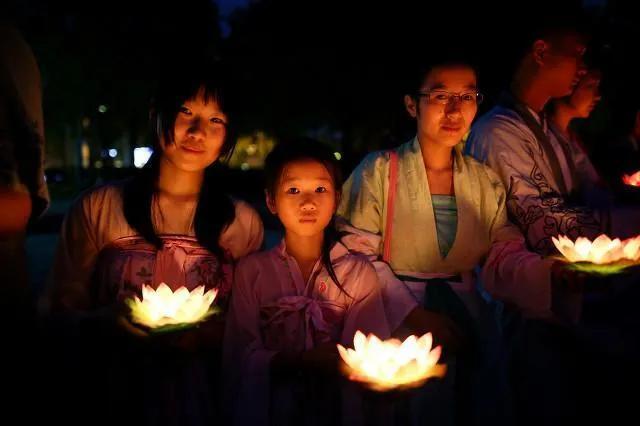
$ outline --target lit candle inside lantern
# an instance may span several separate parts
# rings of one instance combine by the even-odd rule
[[[345,364],[345,371],[350,380],[360,382],[374,390],[383,391],[398,388],[417,387],[431,377],[442,377],[446,371],[446,366],[437,364],[441,354],[441,346],[432,349],[432,335],[428,333],[419,338],[415,336],[410,336],[403,342],[397,339],[392,339],[383,341],[371,334],[367,337],[358,330],[354,337],[354,349],[337,345],[341,357]]]
[[[217,295],[217,289],[212,289],[204,293],[204,286],[200,286],[189,292],[188,288],[182,287],[174,292],[165,284],[161,283],[156,290],[147,285],[143,285],[142,292],[142,301],[137,296],[126,301],[131,310],[131,317],[134,322],[153,329],[161,327],[183,324],[193,324],[203,320],[209,315],[211,306]]]
[[[631,175],[624,174],[622,178],[623,182],[627,185],[636,187],[640,187],[640,171],[639,171]]]
[[[558,238],[552,237],[553,243],[566,260],[572,263],[582,262],[586,262],[597,265],[614,265],[627,266],[640,261],[640,236],[622,241],[618,238],[611,240],[607,235],[600,235],[592,243],[588,238],[582,237],[577,238],[575,242],[565,236],[560,235]]]

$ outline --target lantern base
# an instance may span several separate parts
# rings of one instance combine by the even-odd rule
[[[597,264],[590,262],[567,262],[565,258],[556,257],[556,259],[563,261],[568,269],[595,275],[606,276],[619,274],[624,272],[630,267],[639,265],[640,263],[629,260],[623,260],[606,264]]]
[[[370,378],[354,373],[352,369],[343,363],[341,368],[344,376],[353,383],[367,391],[374,393],[394,394],[399,393],[422,386],[427,380],[442,378],[446,373],[448,367],[444,364],[437,364],[433,366],[427,376],[419,378],[414,381],[394,384],[390,383],[379,383]]]
[[[134,322],[137,326],[141,327],[150,334],[156,335],[160,334],[164,334],[182,331],[197,327],[201,322],[205,321],[212,316],[218,314],[222,311],[220,307],[215,306],[210,308],[204,316],[196,322],[186,323],[168,324],[156,327],[151,327],[145,324]]]

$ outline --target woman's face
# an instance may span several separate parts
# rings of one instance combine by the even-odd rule
[[[176,167],[182,170],[191,172],[204,170],[218,159],[225,140],[226,132],[227,118],[214,99],[205,100],[204,92],[201,88],[194,98],[184,102],[177,115],[174,127],[174,143],[168,143],[161,139],[162,154]]]
[[[475,70],[466,66],[443,66],[434,68],[426,78],[420,90],[420,94],[417,100],[410,96],[405,96],[405,105],[410,116],[417,120],[418,134],[431,142],[450,147],[454,146],[461,141],[463,137],[468,131],[477,111],[477,87]]]
[[[587,118],[601,99],[599,88],[600,82],[599,76],[589,73],[584,76],[580,81],[571,95],[568,101],[570,105],[576,112],[578,118]]]

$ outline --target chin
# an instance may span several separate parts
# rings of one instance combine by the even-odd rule
[[[442,135],[440,139],[442,145],[451,148],[455,146],[461,141],[462,141],[462,135],[452,136],[451,132],[446,134]]]
[[[294,229],[293,228],[294,233],[300,237],[313,237],[323,233],[324,229],[325,228],[317,229],[313,229],[310,227],[305,229],[303,228],[298,227]]]

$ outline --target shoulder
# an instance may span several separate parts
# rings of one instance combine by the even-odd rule
[[[372,273],[375,277],[375,270],[373,266],[366,255],[351,251],[345,246],[341,242],[337,242],[332,250],[332,262],[335,268],[340,270],[341,274],[344,274],[346,278],[360,278],[368,276]]]
[[[270,250],[254,252],[239,259],[235,267],[235,277],[241,279],[236,279],[236,282],[246,288],[256,288],[259,284],[258,282],[261,275],[264,275],[264,271],[270,269],[273,261],[273,249]],[[272,279],[275,278],[270,274],[266,274]]]
[[[477,120],[473,127],[469,138],[472,140],[486,140],[492,144],[499,143],[502,141],[508,141],[512,139],[522,139],[523,137],[529,137],[533,135],[516,111],[502,106],[496,106],[491,110]]]
[[[257,222],[261,223],[261,219],[260,216],[253,206],[244,200],[236,199],[231,198],[232,202],[234,206],[235,212],[235,217],[234,221],[238,222],[249,227]]]
[[[390,151],[376,151],[368,154],[365,157],[354,170],[354,175],[373,175],[379,173],[384,170],[386,170],[387,166],[390,161]]]
[[[122,206],[122,196],[125,185],[129,181],[120,181],[118,182],[104,184],[90,188],[81,193],[72,206],[72,210],[79,208],[83,210],[91,209],[104,210],[112,207],[115,205]]]
[[[220,237],[220,246],[229,251],[234,259],[238,259],[246,255],[259,249],[262,244],[264,231],[262,221],[257,211],[248,203],[242,200],[231,199],[234,206],[234,219],[223,232]]]

